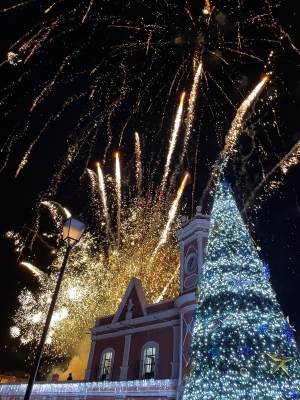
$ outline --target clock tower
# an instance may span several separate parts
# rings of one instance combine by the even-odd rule
[[[192,322],[196,307],[196,303],[195,292],[200,278],[205,256],[210,224],[210,216],[201,213],[201,208],[199,205],[196,209],[196,214],[188,221],[186,217],[182,217],[182,221],[181,228],[175,233],[180,241],[180,297],[176,300],[176,304],[179,310],[180,320],[180,340],[179,363],[179,378],[176,399],[178,400],[182,398],[184,387],[184,379],[186,368],[189,358],[189,351],[192,339]]]
[[[195,292],[200,276],[204,261],[207,243],[210,224],[210,216],[201,213],[201,208],[199,205],[196,209],[196,214],[188,221],[186,217],[182,217],[182,223],[181,228],[175,233],[180,240],[180,294],[183,295],[187,293]]]

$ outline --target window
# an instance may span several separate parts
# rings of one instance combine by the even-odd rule
[[[149,348],[145,350],[144,359],[144,378],[147,379],[154,378],[155,369],[156,359],[156,351],[155,347],[149,347]]]
[[[152,379],[157,377],[158,365],[158,353],[159,347],[157,343],[155,342],[148,342],[143,346],[142,350],[142,354],[140,368],[140,379]]]
[[[105,350],[104,350],[103,354],[102,352],[101,362],[99,370],[99,380],[104,381],[113,379],[112,378],[113,363],[114,357],[114,349],[110,348]]]

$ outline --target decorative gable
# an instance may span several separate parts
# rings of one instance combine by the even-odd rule
[[[140,317],[147,315],[146,308],[148,304],[143,290],[142,285],[140,280],[136,278],[132,278],[128,286],[124,296],[122,300],[112,321],[112,323],[120,322],[125,320],[132,319]]]

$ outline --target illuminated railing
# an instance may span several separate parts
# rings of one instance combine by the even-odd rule
[[[147,360],[140,360],[136,362],[135,367],[135,378],[138,379],[156,379],[158,375],[158,370],[159,360],[157,359],[149,359]]]
[[[164,395],[171,396],[175,395],[177,386],[177,380],[175,379],[158,380],[152,379],[147,379],[143,380],[123,381],[84,382],[80,381],[48,383],[50,382],[42,382],[34,384],[32,394],[39,396],[51,395],[52,397],[61,395],[66,396],[73,396],[77,397],[90,395],[95,396],[97,393],[99,396],[107,394],[111,392],[116,393],[126,393],[129,395],[136,395],[139,393],[155,395],[156,394],[162,396]],[[16,383],[12,384],[0,384],[0,397],[17,396],[23,396],[25,393],[27,385],[26,383]]]
[[[107,363],[103,364],[102,364],[95,368],[91,371],[91,377],[92,381],[112,381],[113,379],[113,366],[111,363],[108,367]]]

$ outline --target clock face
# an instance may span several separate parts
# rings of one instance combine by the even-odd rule
[[[196,255],[191,255],[193,256],[189,257],[186,263],[186,270],[187,274],[190,274],[194,272],[197,268],[197,259]]]

